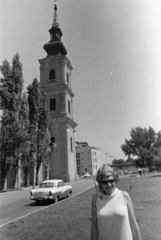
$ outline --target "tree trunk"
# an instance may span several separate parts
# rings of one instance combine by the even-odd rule
[[[49,164],[48,164],[44,166],[44,180],[49,180],[49,174],[50,168]]]
[[[25,167],[24,172],[24,187],[30,186],[29,185],[29,167]]]
[[[17,188],[17,174],[18,176],[17,171],[18,173],[17,169],[14,169],[14,173],[13,186],[14,189]]]
[[[6,190],[7,188],[7,183],[8,185],[7,181],[7,177],[9,169],[8,165],[4,171],[4,173],[2,168],[2,190]]]
[[[20,188],[20,181],[18,180],[20,180],[18,175],[17,173],[15,180],[15,186],[14,184],[15,187],[13,188]]]
[[[40,167],[37,166],[36,171],[36,183],[34,184],[39,185],[39,171]]]
[[[20,159],[16,159],[18,160],[15,160],[15,163],[16,165],[14,169],[13,168],[14,172],[14,186],[13,184],[14,188],[19,188],[20,186],[20,185],[19,171],[21,170],[19,170],[20,164]]]
[[[47,168],[47,180],[49,180],[49,176],[50,166],[48,163]]]
[[[3,178],[3,190],[6,190],[7,188],[7,175],[4,180]]]
[[[26,187],[30,186],[29,185],[29,169],[26,175]]]
[[[2,152],[1,150],[1,175],[2,187],[1,185],[2,190],[6,190],[7,188],[7,175],[10,168],[10,164],[6,163],[6,153],[3,148],[1,148]]]

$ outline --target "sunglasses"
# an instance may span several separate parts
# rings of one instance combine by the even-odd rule
[[[115,179],[111,179],[113,180],[103,181],[100,182],[105,185],[109,183],[112,184],[115,182]]]

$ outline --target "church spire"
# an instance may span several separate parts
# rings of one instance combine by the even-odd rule
[[[53,56],[60,55],[66,55],[67,53],[67,51],[64,46],[62,42],[61,41],[61,36],[63,35],[61,29],[59,27],[57,11],[57,0],[55,0],[54,3],[54,14],[52,26],[50,30],[49,31],[50,35],[50,39],[49,43],[48,43],[44,45],[44,49],[47,53],[49,57],[49,55],[55,55]]]
[[[53,20],[52,27],[58,27],[59,28],[58,18],[57,13],[57,0],[55,0],[54,3],[54,15]]]

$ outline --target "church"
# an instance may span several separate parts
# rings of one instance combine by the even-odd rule
[[[52,25],[49,31],[50,37],[50,41],[44,45],[44,49],[47,55],[45,58],[39,60],[40,66],[40,87],[43,91],[46,97],[47,103],[48,108],[50,113],[50,118],[49,129],[52,141],[57,145],[57,151],[53,151],[50,161],[50,167],[49,178],[51,179],[58,178],[62,179],[66,182],[77,180],[76,163],[75,140],[74,136],[75,130],[77,123],[74,122],[73,115],[73,100],[74,94],[71,87],[72,83],[71,76],[72,69],[73,69],[69,59],[67,57],[67,51],[64,45],[61,40],[62,32],[59,26],[57,10],[57,4],[55,1],[54,6],[54,15]]]
[[[61,30],[59,27],[57,11],[57,4],[55,1],[54,6],[54,15],[52,25],[49,31],[50,37],[50,41],[44,45],[44,49],[46,53],[46,57],[39,60],[40,68],[40,87],[43,91],[46,97],[48,109],[50,114],[49,129],[51,140],[57,147],[55,148],[58,150],[52,152],[50,160],[49,173],[48,175],[49,179],[61,179],[65,182],[69,182],[77,180],[76,159],[75,136],[74,138],[75,130],[77,124],[73,118],[73,100],[74,94],[71,87],[72,83],[71,78],[72,66],[69,59],[67,57],[67,51],[64,45],[61,40],[62,35],[63,35]],[[20,187],[24,186],[24,175],[22,165],[18,170],[17,178],[15,187]],[[13,180],[14,176],[13,169],[10,167],[5,184],[6,188],[13,188]],[[35,169],[31,165],[29,176],[29,185],[34,185],[33,181],[36,177]],[[40,168],[39,175],[39,182],[40,182],[46,179],[45,172],[43,164]],[[0,188],[2,188],[1,177],[0,179]]]

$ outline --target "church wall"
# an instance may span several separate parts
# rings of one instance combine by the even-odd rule
[[[44,59],[39,60],[40,64],[40,85],[42,89],[46,84],[54,82],[52,83],[57,84],[61,84],[66,83],[67,85],[66,74],[67,70],[69,72],[66,67],[66,65],[64,68],[64,60],[67,58],[63,56],[51,56]],[[55,80],[53,81],[49,80],[49,72],[51,69],[55,69]],[[52,61],[53,61],[53,63],[49,63]],[[69,75],[69,80],[70,78],[70,73]]]
[[[52,153],[50,164],[50,169],[49,178],[60,178],[66,181],[74,180],[75,176],[75,156],[74,145],[75,145],[73,133],[74,129],[77,125],[73,120],[73,116],[72,99],[74,95],[71,89],[71,73],[72,67],[70,62],[66,56],[67,52],[61,40],[62,33],[58,23],[57,14],[57,6],[55,3],[54,12],[54,20],[51,29],[49,30],[50,34],[50,41],[44,45],[44,49],[47,53],[47,57],[43,59],[39,60],[40,66],[40,86],[43,90],[46,96],[48,108],[50,112],[50,124],[49,129],[51,137],[55,137],[55,142],[57,145],[57,151]],[[56,99],[56,110],[50,110],[50,99],[54,98]],[[55,69],[55,75],[53,70],[51,75],[54,79],[50,79],[49,73],[51,69]],[[72,151],[70,150],[71,146],[71,136],[73,143],[73,147]],[[55,102],[53,100],[53,105]]]
[[[75,158],[76,158],[75,153],[75,145],[73,133],[73,129],[71,128],[70,127],[68,134],[68,148],[69,150],[68,155],[69,153],[68,158],[68,166],[70,179],[71,181],[75,180],[76,175],[76,171]],[[72,138],[72,151],[71,148],[71,144],[70,140],[71,142],[70,138]]]
[[[61,138],[60,133],[60,127],[58,126],[54,126],[54,124],[51,124],[49,130],[50,128],[50,133],[52,137],[55,137],[55,141],[57,145],[57,151],[52,153],[50,161],[50,173],[49,175],[50,179],[56,178],[60,178],[61,176],[61,158],[62,152],[60,151],[62,151],[60,142]]]
[[[73,116],[72,102],[71,98],[69,94],[66,94],[66,103],[65,101],[67,112],[67,118],[68,116],[73,119],[72,115]],[[69,114],[68,107],[68,100],[70,103],[70,112]]]

